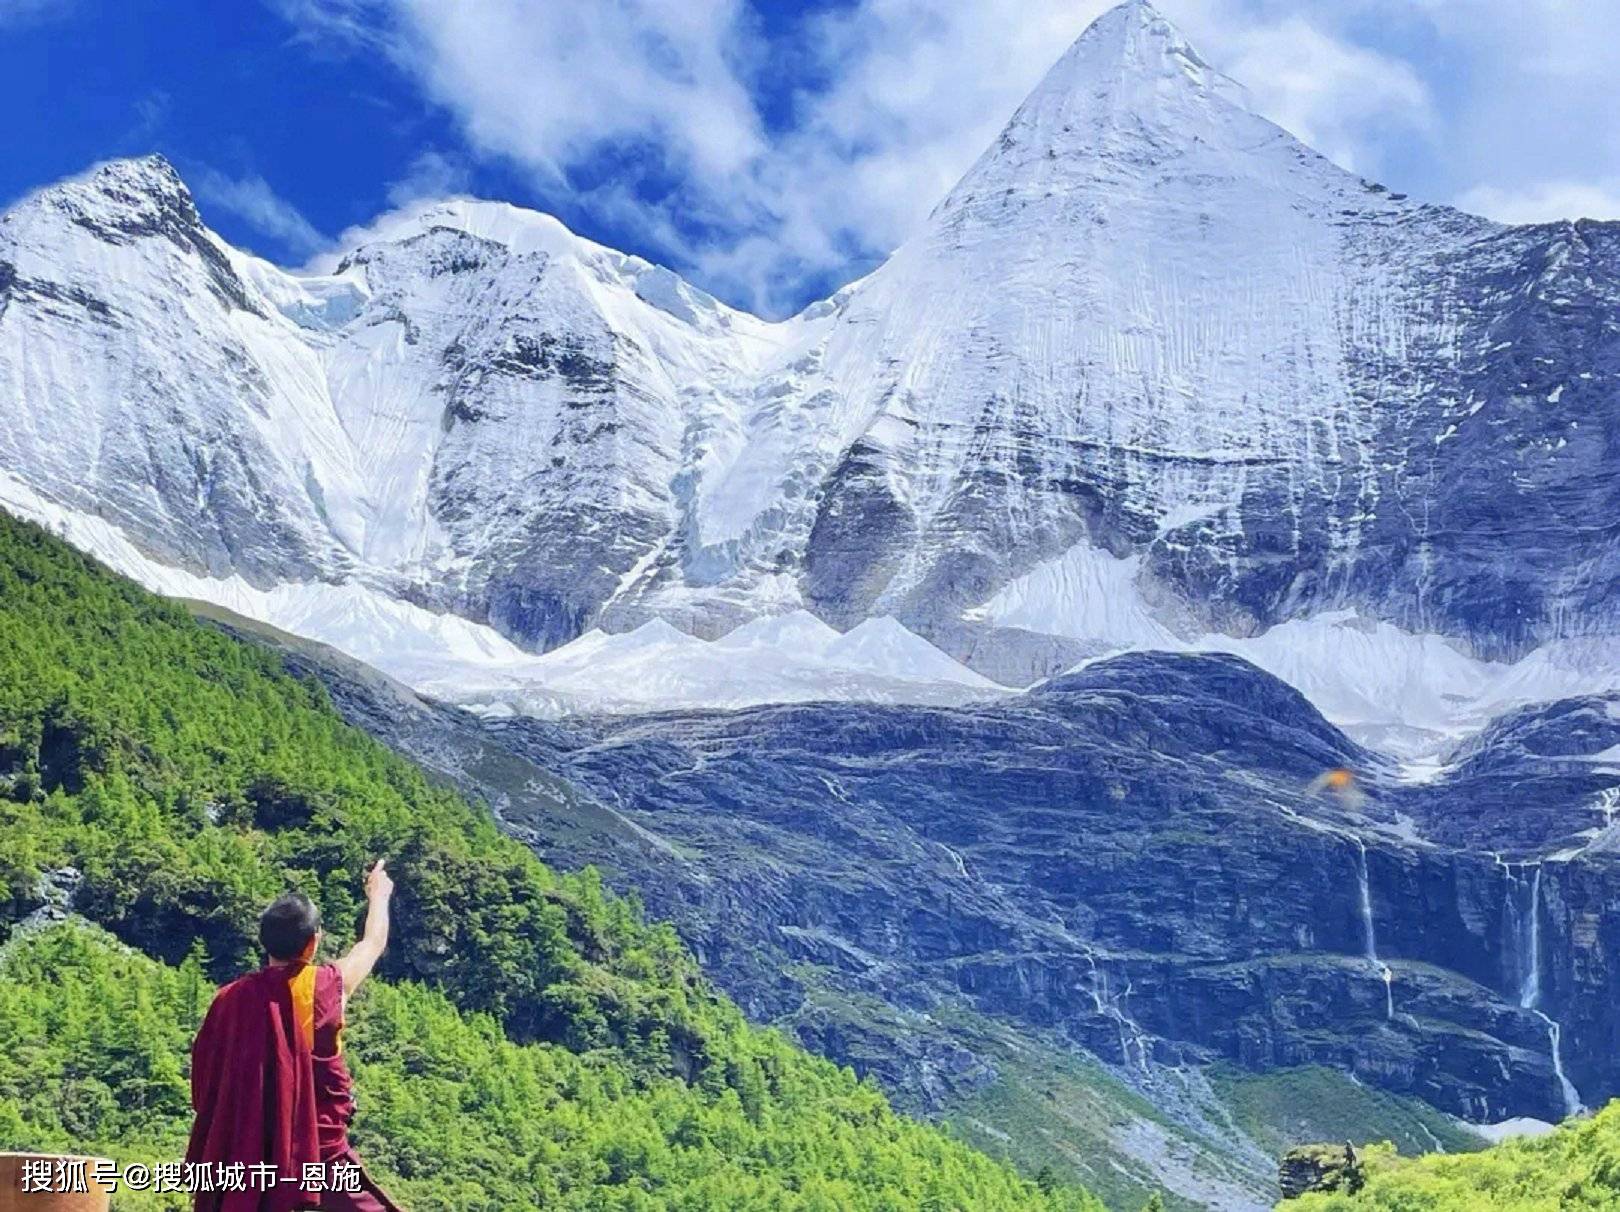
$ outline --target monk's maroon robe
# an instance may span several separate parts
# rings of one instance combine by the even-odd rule
[[[274,1164],[279,1178],[273,1188],[197,1193],[195,1212],[281,1212],[319,1207],[327,1212],[399,1212],[396,1206],[363,1169],[346,1135],[354,1112],[353,1085],[341,1047],[344,1016],[342,975],[338,967],[294,964],[264,969],[224,987],[217,995],[193,1047],[192,1089],[196,1118],[186,1160],[198,1163]],[[337,1164],[353,1168],[357,1189],[345,1189],[331,1184]],[[307,1163],[317,1163],[315,1186],[304,1188]]]
[[[195,1117],[185,1160],[216,1168],[240,1164],[250,1168],[268,1163],[277,1168],[272,1190],[259,1189],[265,1181],[250,1181],[246,1190],[220,1190],[195,1194],[196,1212],[280,1212],[317,1207],[319,1198],[302,1191],[303,1165],[320,1161],[311,1042],[297,1028],[291,981],[301,965],[265,968],[232,982],[217,993],[193,1044],[191,1085]]]

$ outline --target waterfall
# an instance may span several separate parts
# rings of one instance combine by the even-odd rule
[[[1620,813],[1620,786],[1613,786],[1600,791],[1592,808],[1603,815],[1602,824],[1582,832],[1587,839],[1578,849],[1567,855],[1565,861],[1572,862],[1594,849],[1611,849],[1620,840],[1613,837],[1616,816]]]
[[[1502,918],[1502,960],[1505,978],[1512,981],[1521,992],[1523,984],[1523,946],[1522,913],[1515,895],[1520,885],[1512,865],[1505,861],[1499,853],[1492,853],[1494,864],[1501,872],[1504,883]]]
[[[1553,1070],[1560,1087],[1564,1103],[1564,1113],[1566,1118],[1580,1112],[1584,1107],[1577,1089],[1567,1076],[1562,1062],[1561,1039],[1561,1025],[1542,1011],[1532,1008],[1532,1012],[1544,1023],[1548,1031]]]
[[[1358,851],[1358,865],[1357,869],[1360,913],[1363,927],[1364,954],[1368,960],[1377,965],[1378,961],[1375,930],[1370,897],[1370,884],[1365,843],[1358,838],[1355,843]]]
[[[1097,1013],[1113,1021],[1118,1030],[1122,1056],[1125,1064],[1139,1069],[1145,1074],[1151,1074],[1151,1054],[1148,1035],[1126,1010],[1125,1002],[1133,990],[1133,982],[1127,976],[1124,990],[1116,996],[1110,993],[1108,973],[1098,965],[1093,954],[1088,949],[1085,958],[1090,968],[1091,981],[1088,992]]]
[[[1492,856],[1504,879],[1503,917],[1504,927],[1503,957],[1509,978],[1516,981],[1518,1001],[1521,1008],[1533,1008],[1540,999],[1540,930],[1539,911],[1542,868],[1540,862],[1513,865],[1497,854]],[[1527,881],[1522,873],[1527,869],[1532,873]]]
[[[1447,1151],[1443,1144],[1426,1124],[1420,1119],[1416,1121],[1416,1126],[1427,1138],[1432,1147],[1432,1151],[1438,1153],[1446,1153]]]
[[[1603,789],[1598,796],[1595,810],[1603,814],[1604,822],[1603,828],[1605,832],[1613,827],[1617,816],[1620,815],[1620,786]]]
[[[1520,1006],[1526,1008],[1534,1008],[1539,1003],[1541,991],[1540,970],[1540,892],[1542,873],[1541,864],[1534,865],[1530,886],[1528,909],[1524,915],[1528,940],[1521,951],[1525,969],[1520,988]]]
[[[1129,1045],[1124,1050],[1128,1059],[1134,1046],[1137,1065],[1145,1072],[1149,1071],[1150,1054],[1146,1036],[1141,1027],[1125,1008],[1126,999],[1132,994],[1133,982],[1127,977],[1125,988],[1115,999],[1115,1005],[1122,1032],[1122,1046],[1125,1042],[1124,1033],[1127,1029],[1129,1033]]]
[[[1497,857],[1496,861],[1506,876],[1505,918],[1517,935],[1516,941],[1522,970],[1519,985],[1519,1005],[1534,1014],[1545,1025],[1548,1034],[1552,1067],[1562,1095],[1566,1118],[1584,1109],[1578,1091],[1567,1075],[1562,1060],[1562,1028],[1559,1022],[1540,1009],[1542,992],[1541,973],[1541,894],[1543,867],[1539,861],[1530,865],[1531,874],[1528,884],[1514,873],[1512,866]],[[1527,903],[1522,911],[1514,904],[1514,893],[1522,889],[1527,890]]]
[[[1365,843],[1359,838],[1353,838],[1358,852],[1357,872],[1359,908],[1363,930],[1364,956],[1379,973],[1385,987],[1386,999],[1386,1019],[1394,1021],[1393,989],[1393,973],[1389,966],[1380,961],[1377,948],[1375,927],[1370,895],[1370,881]]]

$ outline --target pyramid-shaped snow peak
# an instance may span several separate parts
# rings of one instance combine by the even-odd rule
[[[29,202],[83,219],[111,220],[176,204],[193,209],[190,192],[171,163],[163,155],[153,154],[140,157],[103,162],[76,176],[39,191],[26,200],[19,210],[26,211]]]
[[[1012,142],[1040,142],[1042,151],[1067,144],[1080,151],[1088,147],[1092,138],[1118,129],[1134,133],[1155,128],[1184,137],[1205,120],[1207,110],[1246,106],[1241,88],[1203,60],[1176,27],[1143,0],[1132,0],[1104,14],[1087,29],[1049,71],[1012,119],[997,146]]]
[[[1202,171],[1215,155],[1256,162],[1248,171],[1264,177],[1287,173],[1303,159],[1311,172],[1353,182],[1250,109],[1244,89],[1206,63],[1176,27],[1144,0],[1131,0],[1096,19],[1048,72],[996,139],[936,211],[935,218],[958,223],[964,211],[983,213],[1013,200],[1066,195],[1082,184],[1154,175],[1178,161]]]

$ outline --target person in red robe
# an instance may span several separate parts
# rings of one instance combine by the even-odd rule
[[[292,1212],[296,1209],[320,1209],[324,1212],[398,1212],[398,1207],[366,1174],[347,1137],[354,1106],[352,1081],[341,1049],[346,1001],[371,972],[387,946],[392,882],[380,860],[366,876],[367,916],[361,939],[336,963],[315,965],[314,958],[322,936],[319,911],[307,897],[293,893],[278,898],[260,915],[260,940],[268,956],[266,966],[225,986],[216,995],[193,1044],[191,1084],[195,1118],[186,1156],[196,1212]]]

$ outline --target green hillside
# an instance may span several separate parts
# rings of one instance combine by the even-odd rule
[[[361,1091],[358,1146],[415,1209],[912,1209],[1095,1209],[1088,1193],[1036,1185],[933,1128],[895,1115],[875,1089],[745,1020],[705,982],[669,927],[645,924],[635,906],[605,893],[592,873],[558,876],[500,833],[486,814],[340,720],[319,688],[289,678],[274,655],[197,624],[182,610],[112,576],[43,531],[0,515],[0,935],[11,934],[0,953],[0,1147],[76,1147],[149,1162],[176,1158],[186,1128],[185,1049],[214,985],[252,965],[256,910],[277,892],[297,886],[321,903],[330,933],[341,939],[358,917],[362,870],[384,855],[398,884],[393,945],[377,982],[356,999],[350,1043]],[[13,930],[54,888],[72,889],[72,909],[92,923]]]
[[[1478,1152],[1461,1155],[1431,1154],[1414,1158],[1399,1158],[1388,1145],[1374,1146],[1365,1155],[1366,1185],[1356,1194],[1314,1194],[1280,1205],[1289,1212],[1516,1212],[1612,1212],[1620,1207],[1620,1100],[1590,1118],[1567,1121],[1549,1136],[1507,1141]]]

